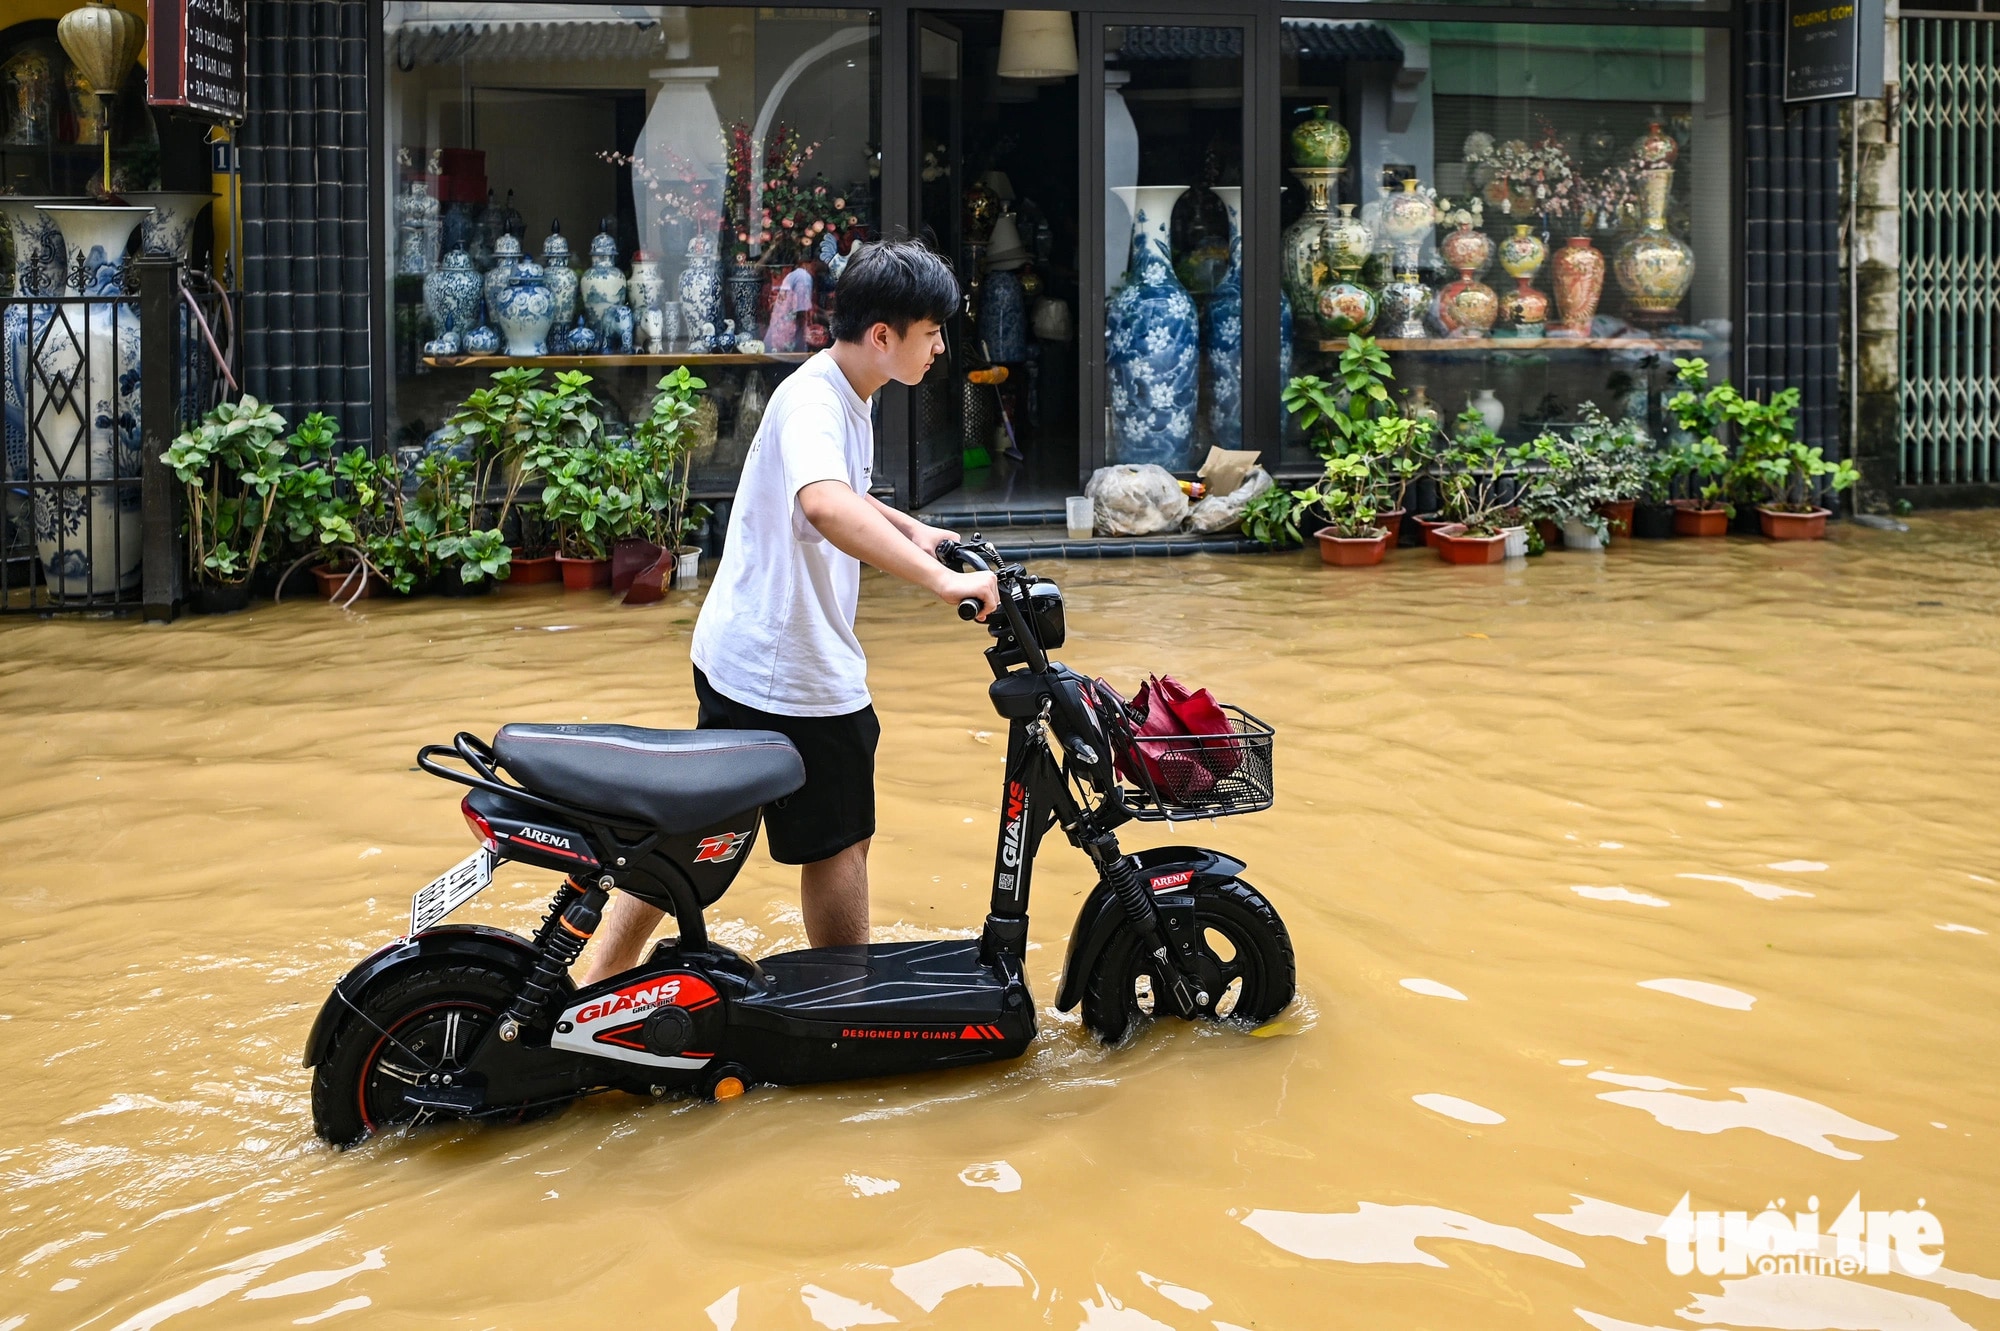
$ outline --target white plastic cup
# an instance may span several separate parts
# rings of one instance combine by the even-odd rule
[[[685,548],[677,550],[673,583],[674,587],[680,590],[693,589],[698,585],[699,569],[701,554],[700,548]]]
[[[1086,496],[1071,496],[1065,502],[1067,533],[1070,540],[1089,540],[1094,534],[1094,501]]]

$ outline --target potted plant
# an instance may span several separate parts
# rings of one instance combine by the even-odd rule
[[[1831,512],[1816,502],[1822,487],[1836,494],[1851,487],[1859,477],[1851,461],[1829,462],[1819,447],[1808,448],[1796,435],[1797,388],[1790,388],[1774,393],[1767,404],[1738,396],[1725,409],[1734,427],[1739,449],[1730,470],[1738,491],[1753,494],[1763,534],[1774,540],[1822,539]]]
[[[1283,392],[1283,404],[1298,418],[1308,444],[1324,462],[1338,456],[1363,458],[1377,484],[1377,522],[1387,529],[1391,543],[1399,537],[1408,487],[1434,460],[1434,426],[1426,416],[1403,416],[1395,407],[1386,385],[1394,378],[1385,354],[1374,340],[1358,335],[1350,337],[1338,363],[1338,384],[1310,375],[1294,377]]]
[[[289,438],[282,438],[287,422],[280,413],[246,393],[238,402],[218,404],[195,428],[179,435],[163,457],[185,489],[190,605],[199,613],[226,613],[246,607],[250,597],[250,579],[287,536],[310,528],[310,511],[317,498],[332,488],[322,466],[336,433],[331,419],[313,412]]]
[[[1672,497],[1675,534],[1685,536],[1725,536],[1734,508],[1724,496],[1731,458],[1720,437],[1724,421],[1723,406],[1736,395],[1730,385],[1709,386],[1707,361],[1701,358],[1675,359],[1680,392],[1666,403],[1684,437],[1670,450],[1676,486],[1686,492]]]
[[[1442,452],[1439,484],[1440,505],[1437,516],[1444,522],[1428,531],[1427,537],[1445,561],[1458,564],[1496,563],[1504,558],[1508,534],[1503,523],[1501,493],[1506,476],[1504,443],[1474,410],[1460,416],[1460,431]]]
[[[1240,526],[1245,536],[1274,550],[1295,548],[1301,543],[1300,520],[1306,507],[1297,497],[1298,493],[1279,485],[1272,485],[1251,499],[1244,509]]]
[[[1522,475],[1516,501],[1525,517],[1536,523],[1546,544],[1550,528],[1560,530],[1564,546],[1575,549],[1602,549],[1610,531],[1607,511],[1622,489],[1632,483],[1632,469],[1607,442],[1619,432],[1594,406],[1585,405],[1585,421],[1566,436],[1546,430],[1509,454]]]
[[[1299,501],[1326,518],[1326,524],[1316,534],[1323,563],[1344,568],[1380,564],[1391,538],[1387,529],[1379,523],[1380,502],[1374,473],[1367,459],[1356,454],[1330,456],[1316,485],[1296,494]]]
[[[688,585],[696,575],[701,550],[685,540],[709,514],[705,505],[691,504],[688,495],[695,441],[694,420],[704,382],[682,365],[660,379],[646,419],[636,424],[628,441],[614,452],[613,482],[636,496],[632,534],[647,543],[652,556],[640,568],[657,561],[663,551],[673,554],[676,584]]]
[[[1633,516],[1639,496],[1643,495],[1649,480],[1650,437],[1635,423],[1628,420],[1614,422],[1593,403],[1585,402],[1580,410],[1584,419],[1570,430],[1572,444],[1590,455],[1596,483],[1607,497],[1598,504],[1598,511],[1605,519],[1604,540],[1631,536]]]
[[[372,457],[366,449],[354,448],[334,461],[335,490],[316,515],[317,537],[325,563],[312,569],[323,595],[344,605],[389,589],[407,594],[414,589],[418,573],[406,560],[401,476],[392,457]]]
[[[495,581],[505,576],[512,556],[498,528],[482,529],[476,525],[475,463],[444,451],[425,456],[416,467],[417,490],[404,506],[405,530],[401,548],[407,561],[430,591],[444,595],[465,595],[487,592]]]
[[[554,581],[558,574],[555,548],[547,534],[549,525],[538,503],[520,498],[523,487],[537,475],[534,460],[544,448],[590,437],[599,429],[589,375],[574,371],[558,372],[553,389],[541,387],[539,368],[510,368],[494,373],[492,386],[473,391],[445,426],[467,444],[477,470],[473,491],[484,503],[498,490],[500,496],[492,527],[503,532],[512,516],[521,535],[521,545],[507,565],[505,581],[531,583]]]

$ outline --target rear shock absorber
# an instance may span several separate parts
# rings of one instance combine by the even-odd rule
[[[1207,1003],[1208,995],[1197,992],[1172,956],[1159,915],[1147,886],[1143,883],[1130,857],[1117,852],[1116,844],[1108,838],[1091,846],[1102,880],[1117,898],[1130,923],[1156,961],[1159,975],[1171,991],[1169,996],[1181,1017],[1190,1018]]]
[[[599,924],[612,881],[608,874],[594,887],[577,895],[573,884],[566,882],[537,935],[539,955],[533,970],[498,1025],[498,1036],[504,1043],[518,1040],[524,1027],[543,1016],[560,977],[572,966]],[[557,913],[566,893],[574,897]]]

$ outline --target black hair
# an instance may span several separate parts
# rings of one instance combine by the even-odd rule
[[[951,268],[938,254],[914,239],[886,239],[867,243],[848,262],[837,283],[830,326],[834,339],[845,342],[860,342],[874,325],[886,322],[900,337],[919,319],[943,324],[959,306],[959,285]]]

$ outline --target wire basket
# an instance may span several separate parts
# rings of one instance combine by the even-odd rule
[[[1221,704],[1231,729],[1225,734],[1149,737],[1123,736],[1119,766],[1123,801],[1136,818],[1152,821],[1228,816],[1263,811],[1274,804],[1273,728],[1237,706]]]

